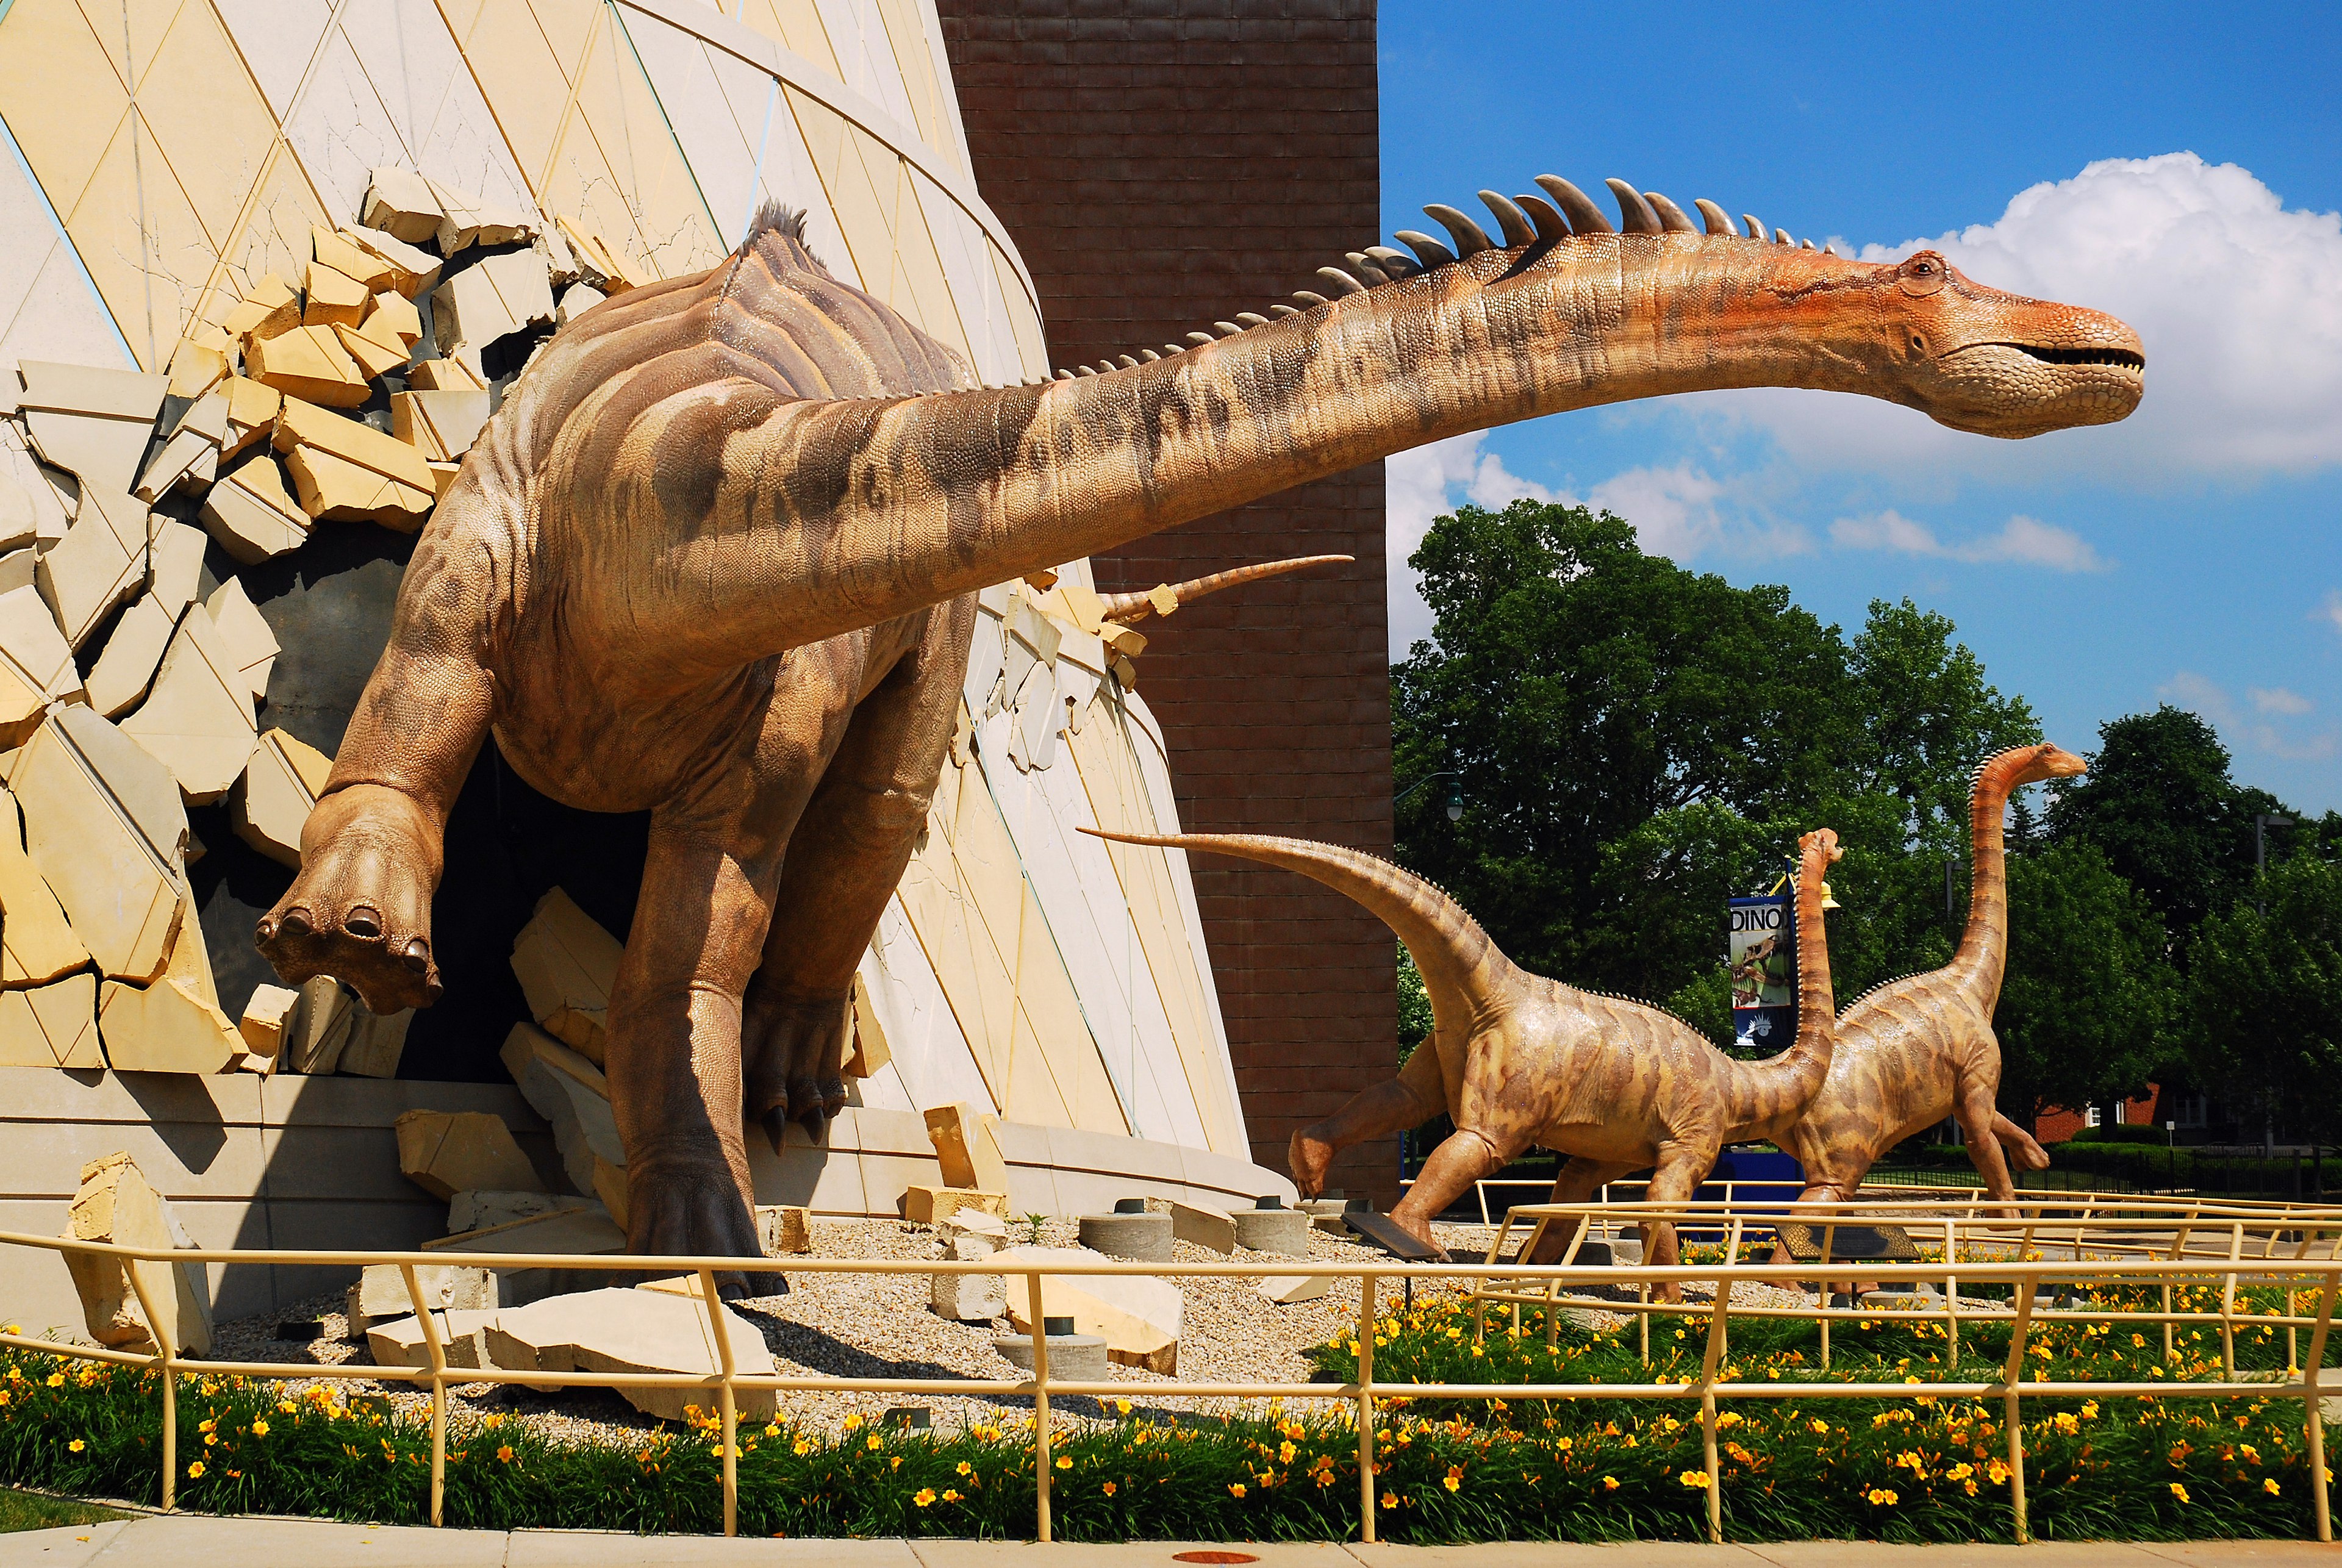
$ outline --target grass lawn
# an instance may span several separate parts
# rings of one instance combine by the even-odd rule
[[[91,1524],[125,1517],[118,1512],[68,1500],[49,1497],[9,1488],[0,1488],[0,1533]]]

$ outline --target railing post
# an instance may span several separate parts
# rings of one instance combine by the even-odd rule
[[[1710,1542],[1722,1543],[1720,1472],[1716,1437],[1716,1413],[1714,1388],[1726,1340],[1728,1306],[1733,1285],[1731,1268],[1736,1254],[1741,1222],[1736,1218],[1727,1251],[1726,1271],[1719,1273],[1701,1377],[1701,1418],[1706,1478],[1706,1502]]]
[[[1028,1274],[1028,1305],[1034,1355],[1035,1415],[1037,1539],[1045,1543],[1053,1540],[1053,1525],[1046,1333],[1041,1271],[1037,1265]]]
[[[399,1265],[425,1343],[428,1366],[432,1374],[431,1466],[429,1523],[435,1528],[444,1525],[445,1428],[445,1358],[438,1330],[423,1298],[415,1266],[408,1263]]]
[[[2025,1484],[2019,1383],[2034,1303],[2036,1282],[2028,1278],[2020,1284],[2009,1353],[2004,1370],[2004,1423],[2008,1456],[2015,1541],[2021,1545],[2030,1542]]]
[[[2325,1279],[2318,1318],[2314,1329],[2309,1355],[2303,1371],[2306,1411],[2306,1429],[2310,1462],[2310,1478],[2317,1539],[2323,1543],[2333,1541],[2328,1493],[2330,1481],[2325,1454],[2320,1377],[2326,1348],[2335,1312],[2337,1286],[2342,1286],[2342,1274],[2328,1273]]]
[[[1373,1385],[1378,1280],[1373,1273],[1361,1276],[1358,1331],[1357,1401],[1358,1454],[1361,1505],[1361,1542],[1371,1545],[1377,1540],[1376,1506],[1375,1418]]]
[[[1957,1268],[1957,1220],[1947,1216],[1946,1220],[1947,1276],[1946,1286],[1947,1323],[1948,1365],[1956,1369],[1959,1360],[1959,1335]]]
[[[727,1538],[737,1534],[737,1405],[733,1380],[736,1370],[726,1313],[719,1297],[712,1267],[696,1271],[700,1290],[714,1337],[722,1377],[719,1394],[723,1532]]]
[[[155,1363],[162,1375],[162,1421],[161,1447],[163,1472],[159,1508],[167,1513],[175,1508],[176,1473],[175,1349],[158,1327],[160,1322],[136,1263],[145,1260],[132,1260],[124,1267],[146,1323],[150,1337],[156,1347]]]
[[[2224,1378],[2233,1380],[2236,1373],[2234,1355],[2234,1305],[2238,1276],[2234,1267],[2225,1277],[2221,1304]],[[2229,1260],[2233,1266],[2241,1256],[2244,1241],[2243,1224],[2240,1221],[2233,1223]]]

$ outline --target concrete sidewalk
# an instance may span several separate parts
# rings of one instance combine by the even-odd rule
[[[2342,1546],[2286,1542],[2207,1542],[2168,1544],[2097,1543],[1909,1547],[1854,1541],[1716,1546],[1668,1543],[1597,1545],[1516,1543],[1451,1547],[1301,1543],[1206,1543],[1041,1544],[1024,1542],[850,1540],[784,1541],[528,1531],[510,1533],[351,1525],[303,1520],[174,1514],[0,1535],[0,1568],[169,1563],[174,1568],[637,1568],[750,1563],[814,1568],[1059,1568],[1101,1563],[1121,1568],[1180,1568],[1194,1563],[1256,1563],[1263,1568],[2342,1568]]]

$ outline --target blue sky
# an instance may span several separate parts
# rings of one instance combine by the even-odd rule
[[[1646,546],[1738,583],[1787,582],[1805,606],[1852,631],[1874,597],[1907,597],[1952,617],[2000,689],[2027,696],[2061,744],[2095,751],[2101,722],[2168,701],[2210,718],[2235,754],[2235,774],[2313,812],[2342,807],[2342,8],[2308,6],[1608,7],[1382,0],[1381,58],[1384,230],[1421,226],[1425,201],[1474,208],[1478,187],[1518,191],[1549,170],[1593,191],[1614,175],[1879,257],[1937,243],[1978,282],[2113,311],[2140,331],[2148,358],[2147,402],[2126,424],[2009,444],[1942,430],[1918,414],[1863,399],[1785,392],[1712,394],[1567,414],[1401,456],[1390,465],[1394,653],[1429,627],[1402,560],[1436,512],[1527,494],[1604,503],[1641,527]]]

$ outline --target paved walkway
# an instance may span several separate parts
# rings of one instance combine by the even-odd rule
[[[1193,1563],[1257,1563],[1263,1568],[2342,1568],[2342,1546],[2277,1542],[2207,1542],[2172,1544],[2076,1543],[1907,1547],[1850,1541],[1718,1547],[1667,1543],[1606,1546],[1523,1543],[1456,1547],[1373,1546],[1309,1543],[1048,1545],[1020,1542],[853,1540],[766,1541],[526,1531],[510,1533],[348,1525],[305,1520],[147,1515],[102,1524],[0,1534],[0,1568],[167,1563],[178,1568],[229,1563],[237,1568],[656,1568],[676,1565],[765,1563],[794,1568],[1168,1568]]]

